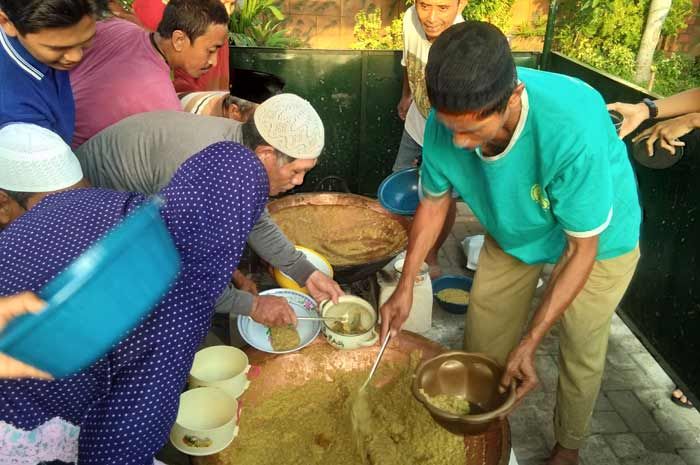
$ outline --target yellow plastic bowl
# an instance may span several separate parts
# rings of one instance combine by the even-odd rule
[[[305,256],[317,269],[331,278],[333,278],[334,275],[332,266],[326,258],[314,250],[300,246],[294,246],[297,250],[302,252]],[[292,278],[277,268],[274,268],[273,272],[273,276],[279,286],[283,288],[299,291],[308,295],[308,290],[304,287],[299,286]]]

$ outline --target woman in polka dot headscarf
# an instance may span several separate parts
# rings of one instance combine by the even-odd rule
[[[0,381],[0,463],[24,465],[56,460],[91,465],[117,464],[152,465],[154,453],[160,449],[176,416],[179,397],[195,352],[208,330],[215,300],[220,295],[237,265],[250,230],[263,210],[271,187],[266,168],[254,153],[233,142],[222,142],[210,146],[184,163],[161,194],[166,201],[162,215],[181,255],[182,267],[178,280],[146,320],[123,340],[106,356],[82,372],[70,377],[53,381],[36,380]],[[50,195],[15,221],[0,236],[0,295],[10,295],[26,289],[37,291],[112,227],[146,200],[143,195],[98,189],[77,189]]]

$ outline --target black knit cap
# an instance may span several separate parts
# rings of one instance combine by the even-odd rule
[[[428,96],[433,107],[439,110],[453,113],[472,112],[491,113],[500,102],[508,98],[514,89],[517,79],[515,65],[507,39],[498,28],[488,23],[477,21],[468,21],[452,26],[440,35],[431,47],[426,68],[426,81]]]
[[[232,82],[229,89],[231,95],[255,103],[260,104],[269,98],[282,92],[285,85],[285,81],[279,77],[273,74],[248,69],[238,68],[232,70]]]

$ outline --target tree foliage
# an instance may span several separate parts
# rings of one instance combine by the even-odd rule
[[[634,76],[636,60],[649,9],[650,0],[564,0],[560,6],[555,37],[557,48],[567,55],[602,70],[632,81]],[[657,54],[657,75],[655,92],[666,92],[676,86],[666,80],[677,74],[674,70],[689,68],[688,59],[671,56],[660,62],[664,54]],[[693,10],[692,0],[673,0],[672,8],[663,26],[663,35],[674,36],[687,27],[686,20]],[[663,67],[664,73],[658,72]]]

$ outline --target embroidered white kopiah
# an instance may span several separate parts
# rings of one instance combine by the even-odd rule
[[[324,126],[318,114],[309,102],[296,95],[287,93],[273,96],[261,104],[254,113],[254,119],[256,127],[263,139],[280,152],[297,159],[315,159],[320,155],[324,145]]]
[[[21,192],[51,192],[69,187],[80,181],[83,177],[82,169],[77,158],[66,143],[58,135],[47,129],[32,124],[22,123],[13,123],[0,128],[0,189]]]
[[[0,462],[4,465],[35,465],[42,462],[60,461],[70,463],[77,462],[79,427],[72,424],[58,417],[55,417],[33,430],[26,431],[0,421]]]

